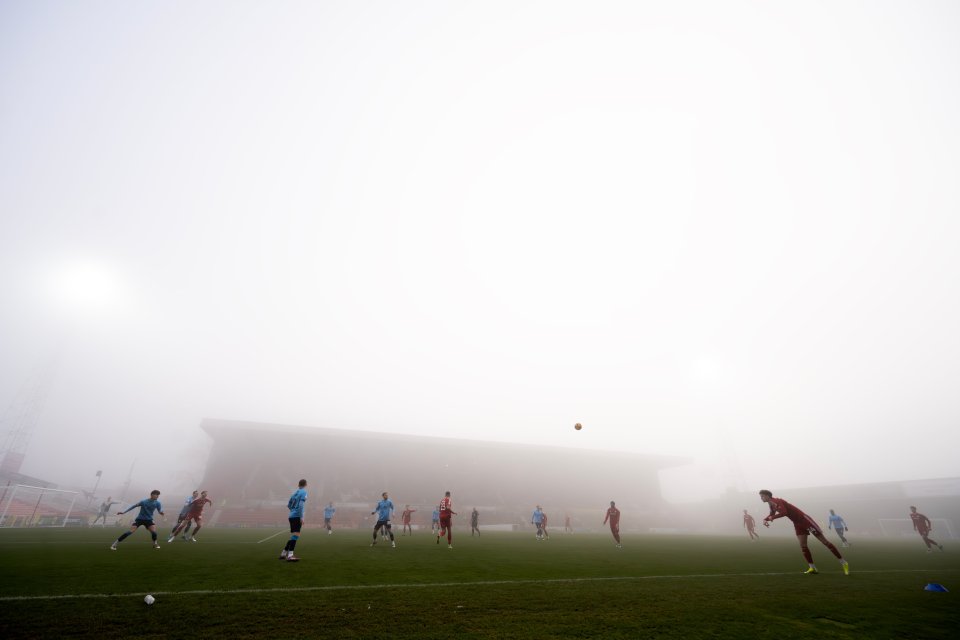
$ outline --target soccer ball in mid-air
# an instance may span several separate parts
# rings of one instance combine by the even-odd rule
[[[149,594],[145,596],[144,601],[147,605],[151,605],[155,602],[155,598],[151,595],[149,595]]]
[[[579,431],[580,430],[582,429],[582,424],[578,422],[574,426],[575,429]]]

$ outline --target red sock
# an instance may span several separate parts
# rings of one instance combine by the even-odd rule
[[[842,559],[842,555],[838,550],[835,545],[834,545],[828,541],[824,541],[825,546],[831,551],[836,558]]]

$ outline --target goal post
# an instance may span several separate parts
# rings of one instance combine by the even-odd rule
[[[902,519],[878,519],[882,535],[886,537],[905,537],[918,535],[910,518],[904,518]],[[940,536],[950,539],[958,539],[950,520],[941,518],[932,518],[932,537]]]
[[[12,486],[8,486],[0,499],[0,528],[25,527],[66,527],[80,492],[19,484]]]

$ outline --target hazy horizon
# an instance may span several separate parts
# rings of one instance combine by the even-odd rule
[[[202,471],[208,444],[199,422],[211,418],[681,456],[694,463],[663,475],[664,497],[675,502],[709,498],[728,488],[800,487],[960,476],[955,452],[960,444],[960,120],[960,5],[950,2],[811,2],[794,5],[729,2],[331,3],[171,2],[155,5],[10,2],[0,8],[0,417],[45,368],[53,372],[21,472],[63,484],[92,487],[96,470],[120,486],[134,459],[143,484],[180,487]]]

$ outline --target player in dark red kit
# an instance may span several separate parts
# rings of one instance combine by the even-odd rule
[[[929,533],[932,529],[932,524],[929,518],[923,514],[917,512],[917,508],[911,505],[910,510],[911,510],[910,517],[913,523],[913,527],[919,534],[926,545],[928,553],[932,551],[932,546],[938,547],[940,551],[943,551],[943,546],[930,538]]]
[[[439,510],[439,531],[437,537],[437,543],[438,545],[445,532],[446,533],[448,544],[448,548],[452,550],[452,515],[457,515],[452,510],[452,504],[450,496],[450,491],[446,491],[444,498],[440,501]]]
[[[619,530],[620,511],[615,506],[615,502],[611,500],[610,506],[606,512],[605,518],[602,524],[606,524],[609,521],[610,530],[616,542],[616,548],[622,548],[621,540]]]
[[[744,526],[747,530],[751,540],[755,539],[753,538],[759,539],[759,535],[755,531],[755,519],[750,515],[745,508],[743,511],[743,520]]]
[[[821,528],[814,519],[783,499],[773,497],[769,490],[761,490],[759,493],[761,500],[769,505],[770,513],[763,521],[764,527],[769,527],[771,522],[777,518],[786,517],[793,522],[798,540],[804,557],[808,563],[809,567],[805,574],[816,574],[818,571],[813,561],[812,555],[807,544],[808,536],[813,535],[833,553],[839,560],[845,574],[849,576],[849,565],[837,548],[825,538]]]
[[[190,541],[197,542],[196,537],[202,527],[202,513],[205,506],[213,502],[207,498],[207,491],[202,491],[199,496],[190,503],[187,513],[182,522],[177,527],[170,536],[167,542],[172,543],[177,535],[183,530],[190,526],[191,521],[195,524],[193,534],[190,538]]]
[[[416,509],[411,509],[408,503],[402,513],[402,535],[406,535],[408,529],[412,537],[412,528],[411,521],[412,513],[416,512]]]

